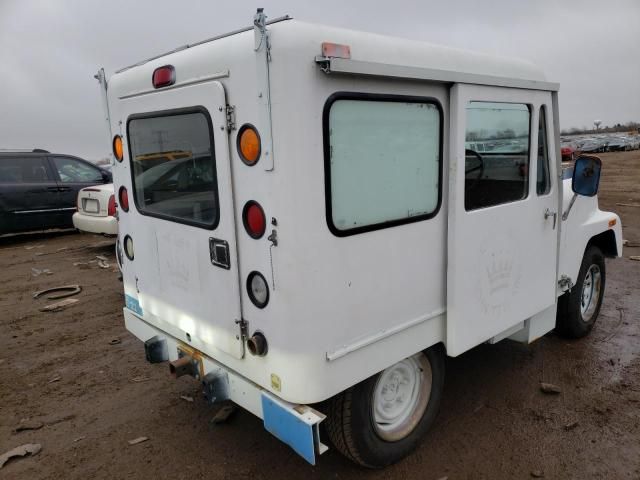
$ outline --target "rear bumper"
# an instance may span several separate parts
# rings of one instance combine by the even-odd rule
[[[86,215],[77,212],[74,213],[72,218],[74,227],[82,231],[93,233],[111,235],[118,235],[118,225],[116,217],[108,216],[102,217]]]
[[[317,456],[329,449],[319,441],[319,424],[327,417],[311,407],[289,403],[268,392],[236,372],[215,361],[215,360],[196,350],[197,358],[201,362],[202,378],[213,377],[224,380],[224,384],[219,386],[221,393],[220,398],[228,399],[262,419],[266,430],[285,443],[311,464],[315,465]],[[123,309],[126,328],[141,341],[146,342],[155,337],[165,341],[169,362],[179,359],[179,349],[195,350],[159,329],[147,323],[139,316],[142,312],[134,299],[127,298],[127,306]],[[137,314],[132,310],[138,310]]]

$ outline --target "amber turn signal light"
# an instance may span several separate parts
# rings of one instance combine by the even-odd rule
[[[113,153],[116,159],[120,162],[122,161],[123,157],[123,148],[122,139],[120,135],[115,135],[113,141]]]
[[[261,154],[261,142],[259,134],[255,127],[249,124],[245,124],[240,129],[237,136],[237,147],[240,157],[245,164],[252,166],[258,162]]]

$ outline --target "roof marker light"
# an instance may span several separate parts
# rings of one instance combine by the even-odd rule
[[[349,59],[351,59],[351,54],[349,45],[344,45],[327,42],[322,42],[322,56],[327,57]]]
[[[174,84],[176,79],[175,68],[171,65],[165,65],[154,70],[152,77],[152,81],[154,88],[159,88],[169,86]]]

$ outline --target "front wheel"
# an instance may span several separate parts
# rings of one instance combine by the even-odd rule
[[[360,465],[372,468],[380,468],[399,461],[413,450],[433,423],[438,411],[443,389],[445,352],[441,345],[437,345],[397,363],[331,399],[325,427],[332,444],[345,456]]]
[[[586,249],[579,273],[577,281],[571,291],[566,293],[559,298],[558,307],[556,329],[561,335],[570,338],[580,338],[586,336],[592,329],[599,314],[604,294],[605,284],[605,264],[603,252],[597,246],[591,246]]]

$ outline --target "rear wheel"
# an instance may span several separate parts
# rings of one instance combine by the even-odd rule
[[[338,451],[360,465],[372,468],[380,468],[396,462],[411,452],[435,420],[441,399],[444,379],[444,347],[437,345],[397,363],[340,394],[330,400],[325,425],[329,438]]]
[[[586,336],[592,329],[598,317],[604,295],[605,283],[605,267],[604,256],[601,250],[595,246],[589,246],[586,251],[580,269],[577,281],[571,291],[566,293],[559,299],[556,328],[561,335],[571,338],[580,338]]]

